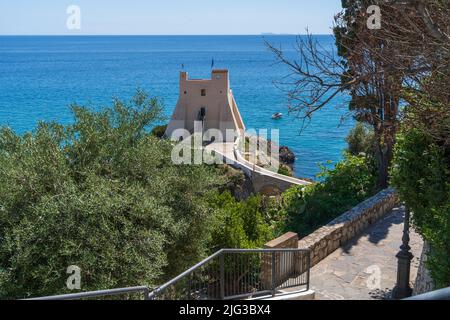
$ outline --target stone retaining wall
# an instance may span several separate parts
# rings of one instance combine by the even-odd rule
[[[424,244],[423,249],[421,256],[416,278],[413,290],[413,295],[418,295],[433,291],[435,290],[435,285],[428,270],[425,265],[426,263],[428,253],[430,249],[428,244],[425,240]]]
[[[392,210],[398,204],[398,197],[393,189],[387,189],[368,199],[337,218],[318,230],[299,241],[297,246],[300,248],[310,249],[311,253],[311,266],[313,266],[342,246],[355,236],[359,234],[369,226],[377,221]]]
[[[280,237],[269,242],[264,245],[265,250],[266,249],[288,249],[297,248],[299,239],[297,234],[293,232],[288,232]]]
[[[275,280],[276,281],[275,285],[278,286],[286,281],[296,269],[295,266],[297,255],[293,253],[284,252],[275,254],[274,253],[275,271],[277,276]],[[282,236],[265,244],[264,249],[284,249],[295,248],[298,244],[298,235],[292,232],[288,232]],[[263,254],[261,262],[261,280],[264,288],[271,288],[272,284],[272,254]]]
[[[348,242],[350,239],[359,234],[369,226],[377,221],[392,210],[398,203],[398,197],[394,190],[390,188],[382,191],[376,195],[366,200],[337,218],[318,230],[297,242],[297,247],[301,249],[310,249],[310,255],[311,267],[315,265],[320,261]],[[271,242],[279,242],[277,239]]]

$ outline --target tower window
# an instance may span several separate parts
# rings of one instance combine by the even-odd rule
[[[201,96],[206,96],[206,89],[202,89],[201,92]]]

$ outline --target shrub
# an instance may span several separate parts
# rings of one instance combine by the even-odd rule
[[[374,156],[375,136],[373,130],[365,124],[358,122],[354,128],[350,132],[346,139],[348,145],[347,152],[355,156],[362,154],[372,157]]]
[[[162,138],[163,138],[167,129],[167,125],[159,125],[161,126],[156,126],[152,129],[151,133],[156,137],[161,139]]]
[[[261,211],[261,196],[252,196],[244,201],[236,201],[234,197],[227,191],[220,194],[218,193],[210,198],[209,203],[217,212],[215,219],[212,237],[212,243],[210,246],[213,251],[224,248],[261,248],[265,243],[273,238],[272,232]]]
[[[80,106],[73,106],[74,124],[65,126],[52,123],[41,123],[34,132],[19,136],[6,127],[0,131],[0,296],[4,298],[17,298],[66,293],[67,266],[76,265],[81,268],[81,283],[83,291],[138,285],[152,286],[186,269],[203,257],[207,250],[206,243],[210,236],[214,213],[205,203],[205,196],[214,191],[221,180],[217,175],[214,167],[202,166],[175,166],[171,161],[172,144],[154,137],[146,131],[152,124],[161,120],[161,106],[157,100],[139,91],[129,104],[117,100],[112,107],[96,112]]]
[[[278,169],[278,174],[284,175],[287,176],[291,176],[292,178],[292,174],[288,166],[281,164],[279,170]]]
[[[392,184],[396,187],[401,199],[405,202],[413,212],[412,217],[413,225],[417,230],[430,245],[430,249],[427,266],[436,285],[441,288],[450,286],[450,204],[449,200],[450,188],[449,146],[441,143],[432,136],[417,128],[411,128],[404,130],[398,135],[395,149],[394,162],[392,170]]]
[[[333,169],[329,169],[325,166],[321,166],[322,171],[319,177],[323,178],[323,181],[309,186],[295,186],[286,191],[283,195],[282,214],[286,220],[284,231],[294,231],[298,232],[300,236],[305,236],[322,226],[372,195],[376,193],[374,170],[365,156],[353,156],[347,153],[344,160],[336,165]]]

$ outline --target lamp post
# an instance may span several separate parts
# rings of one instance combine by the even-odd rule
[[[393,299],[403,299],[412,296],[412,289],[410,286],[410,266],[413,255],[410,251],[411,247],[409,245],[410,238],[409,234],[410,224],[410,211],[408,207],[406,207],[405,210],[404,225],[402,241],[402,245],[400,246],[400,250],[396,256],[398,260],[397,279],[397,283],[393,291]]]

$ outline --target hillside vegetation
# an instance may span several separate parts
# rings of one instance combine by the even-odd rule
[[[68,267],[75,265],[81,269],[81,291],[87,291],[141,285],[154,287],[175,276],[221,248],[260,248],[268,241],[287,231],[295,231],[305,235],[324,224],[371,194],[373,190],[372,170],[363,156],[348,156],[332,170],[323,167],[323,182],[304,188],[293,187],[280,197],[272,198],[249,194],[244,174],[226,166],[190,165],[174,165],[171,159],[173,144],[169,141],[161,139],[149,130],[163,120],[159,101],[139,90],[129,103],[115,100],[112,106],[97,112],[89,108],[76,105],[72,106],[74,119],[71,125],[41,122],[33,132],[19,135],[9,128],[0,129],[0,298],[20,298],[69,293],[66,284]]]

